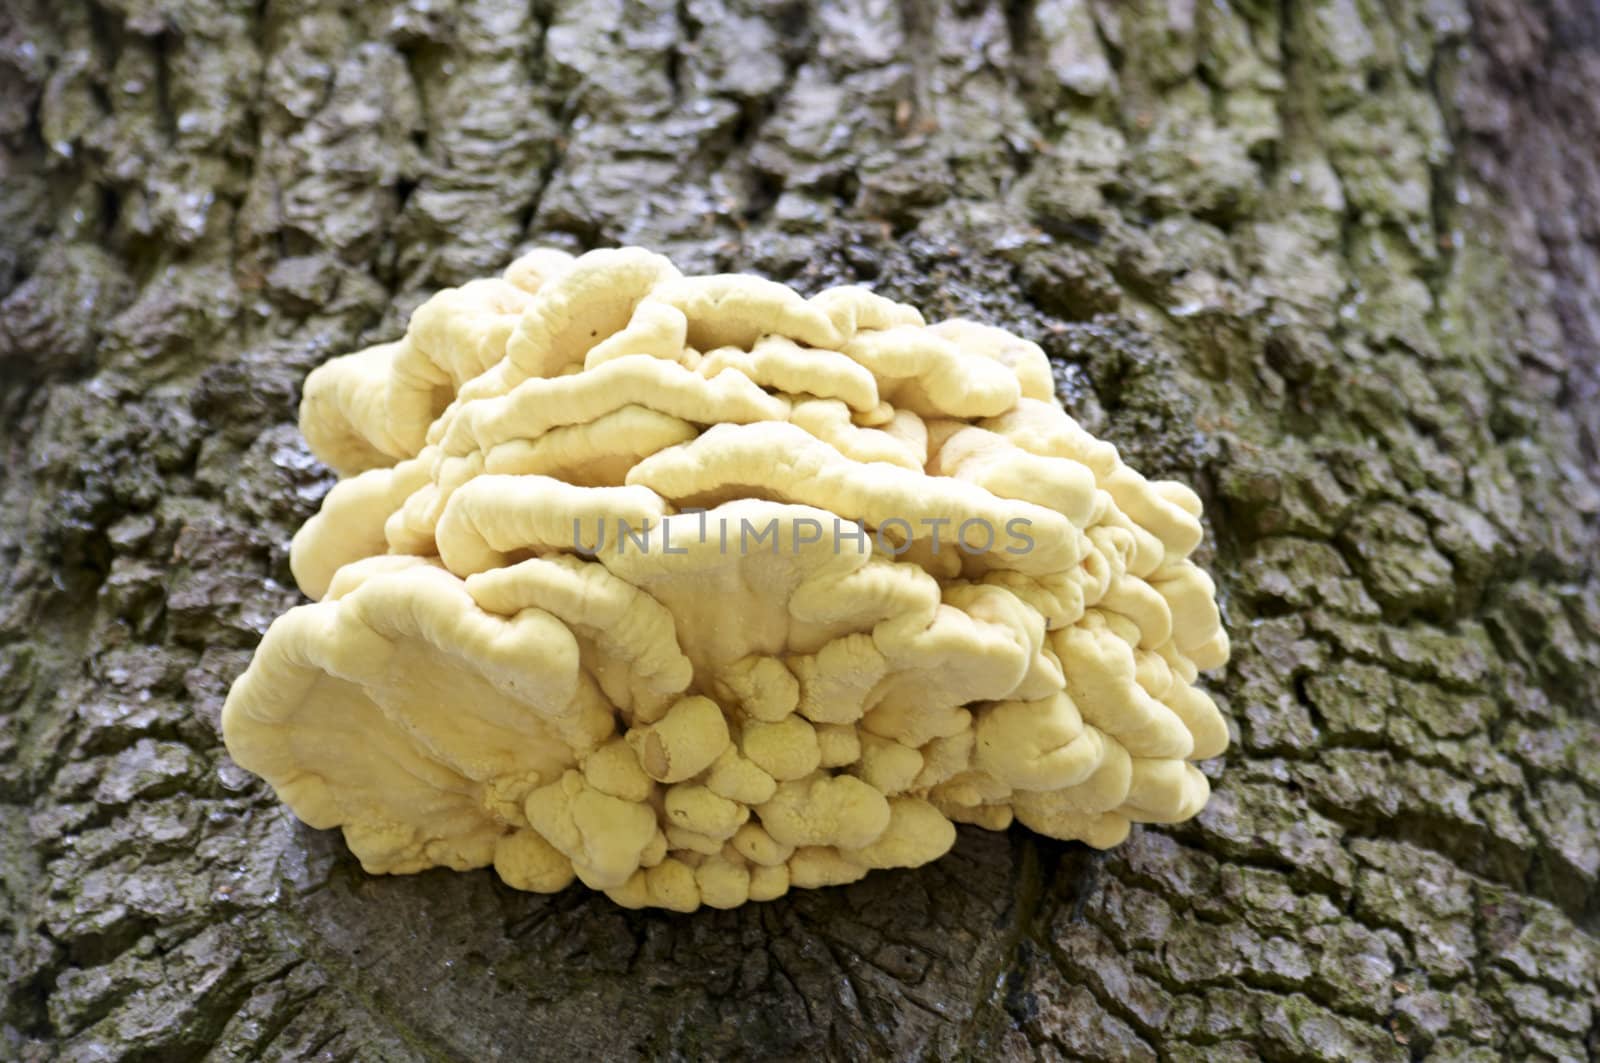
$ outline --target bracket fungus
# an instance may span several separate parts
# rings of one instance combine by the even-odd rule
[[[1201,540],[1200,499],[1181,483],[1148,481],[1063,412],[1041,348],[999,329],[960,320],[927,325],[917,310],[854,286],[805,298],[781,284],[745,276],[686,276],[657,254],[626,247],[574,257],[536,250],[496,277],[438,293],[415,312],[405,337],[327,362],[306,380],[300,426],[313,451],[343,477],[292,542],[292,572],[310,599],[273,622],[222,712],[227,749],[314,828],[339,827],[364,868],[377,873],[491,866],[513,887],[555,892],[577,879],[626,906],[727,907],[935,860],[953,845],[956,822],[1002,830],[1014,820],[1051,837],[1115,846],[1135,822],[1170,823],[1196,815],[1210,793],[1196,762],[1223,752],[1228,730],[1195,677],[1228,658],[1211,579],[1187,557]]]

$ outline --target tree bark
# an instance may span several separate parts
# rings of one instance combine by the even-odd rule
[[[73,1060],[735,1058],[1594,1059],[1600,1040],[1600,8],[1591,0],[815,0],[299,0],[10,0],[0,14],[0,784],[0,1058]],[[692,270],[754,270],[806,290],[861,280],[936,317],[967,314],[1041,340],[1070,410],[1144,471],[1197,484],[1235,658],[1214,686],[1237,731],[1204,815],[1178,828],[1145,828],[1107,854],[1027,834],[963,828],[955,852],[935,865],[726,912],[630,913],[578,887],[550,898],[508,890],[489,872],[370,878],[332,837],[305,829],[221,752],[220,701],[270,619],[295,603],[286,543],[331,484],[293,425],[300,380],[326,357],[393,336],[429,291],[495,271],[532,243],[650,245]]]

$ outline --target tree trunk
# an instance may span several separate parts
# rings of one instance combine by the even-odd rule
[[[816,0],[374,0],[8,0],[0,14],[0,435],[0,1059],[1082,1058],[1102,1060],[1595,1058],[1600,1040],[1600,10],[1592,0]],[[300,380],[326,357],[393,336],[427,292],[495,271],[530,244],[647,244],[691,270],[754,270],[807,290],[859,279],[936,317],[969,314],[1041,340],[1070,410],[1144,471],[1198,485],[1235,658],[1214,685],[1237,734],[1197,822],[1140,830],[1113,852],[963,827],[955,852],[934,865],[725,912],[628,912],[578,887],[551,898],[509,890],[490,873],[364,876],[336,837],[307,830],[221,752],[220,701],[270,619],[295,603],[286,543],[332,483],[293,425]]]

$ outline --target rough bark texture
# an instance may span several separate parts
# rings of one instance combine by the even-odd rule
[[[1164,1059],[1586,1059],[1600,1053],[1600,454],[1600,12],[1591,0],[532,0],[7,0],[0,16],[0,957],[0,1057],[127,1060],[860,1057]],[[306,830],[222,754],[216,727],[222,696],[269,620],[295,602],[285,545],[332,482],[296,436],[298,382],[327,356],[392,336],[428,291],[493,271],[530,243],[651,245],[692,269],[754,269],[807,290],[858,279],[938,315],[969,313],[1042,340],[1070,409],[1144,469],[1200,485],[1236,657],[1216,688],[1238,731],[1203,817],[1100,854],[1028,835],[967,830],[942,863],[726,913],[628,913],[577,889],[551,899],[507,890],[489,873],[364,877],[335,838]]]

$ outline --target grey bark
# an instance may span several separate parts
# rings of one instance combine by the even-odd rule
[[[301,0],[9,0],[0,19],[0,844],[0,1058],[98,1060],[869,1057],[1055,1059],[1586,1059],[1600,1054],[1600,411],[1600,9],[1585,0],[814,0]],[[220,751],[220,701],[269,620],[295,602],[285,544],[331,483],[293,428],[298,382],[325,357],[394,335],[427,292],[499,269],[523,246],[630,243],[666,250],[686,268],[756,270],[806,290],[861,279],[936,316],[966,313],[1041,339],[1070,409],[1146,471],[1198,484],[1236,657],[1215,686],[1238,734],[1196,823],[1144,830],[1106,855],[1028,835],[967,830],[941,863],[725,913],[630,913],[576,889],[549,899],[505,889],[490,873],[365,877],[335,839],[303,828]]]

